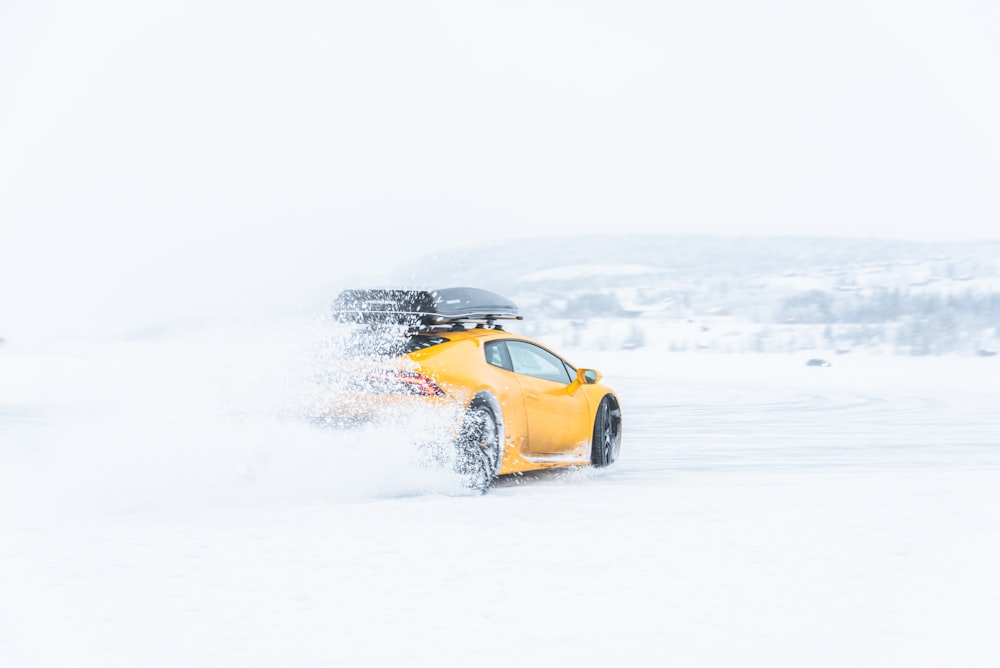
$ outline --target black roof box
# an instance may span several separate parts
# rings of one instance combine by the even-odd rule
[[[428,326],[472,322],[491,323],[496,320],[511,319],[522,320],[515,303],[495,293],[477,288],[456,287],[430,291],[422,290],[374,289],[343,290],[333,303],[334,316],[341,321],[375,325],[380,324],[391,325]]]

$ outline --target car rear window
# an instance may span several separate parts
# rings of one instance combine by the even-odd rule
[[[422,334],[407,334],[395,328],[365,328],[354,329],[349,334],[338,338],[335,347],[344,355],[355,358],[392,358],[432,347],[448,341],[446,337]]]
[[[406,354],[438,345],[450,341],[446,337],[423,335],[411,335],[402,347],[402,354]]]

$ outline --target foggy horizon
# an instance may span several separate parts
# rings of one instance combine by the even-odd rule
[[[148,320],[158,313],[234,308],[243,300],[284,301],[433,252],[515,239],[592,234],[800,235],[933,241],[997,239],[1000,216],[1000,90],[988,83],[1000,79],[1000,27],[995,7],[985,2],[848,2],[830,6],[799,6],[774,0],[749,7],[734,1],[696,7],[644,2],[568,6],[555,2],[495,5],[444,1],[419,6],[393,1],[356,5],[302,1],[277,8],[229,1],[137,5],[119,0],[92,6],[51,0],[0,6],[0,337],[28,317],[68,324],[94,319]]]

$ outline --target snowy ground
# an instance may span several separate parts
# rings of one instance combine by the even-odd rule
[[[409,465],[399,435],[370,432],[332,434],[238,409],[280,402],[289,385],[280,380],[284,354],[250,355],[250,343],[232,348],[139,345],[27,350],[0,347],[0,665],[15,668],[296,668],[336,666],[763,666],[992,667],[1000,664],[1000,410],[1000,359],[843,356],[828,368],[805,367],[805,356],[673,354],[644,351],[569,354],[572,362],[601,369],[622,398],[626,430],[620,462],[608,470],[576,470],[504,480],[486,496],[469,496]]]

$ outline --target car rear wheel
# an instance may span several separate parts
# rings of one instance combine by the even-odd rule
[[[599,406],[595,418],[591,455],[591,464],[596,467],[603,467],[612,464],[619,456],[621,437],[621,410],[611,396],[604,396]]]
[[[497,478],[500,466],[502,453],[502,443],[499,425],[493,410],[484,403],[473,403],[465,413],[462,421],[461,432],[456,444],[455,470],[461,477],[463,482],[468,488],[485,493]]]

